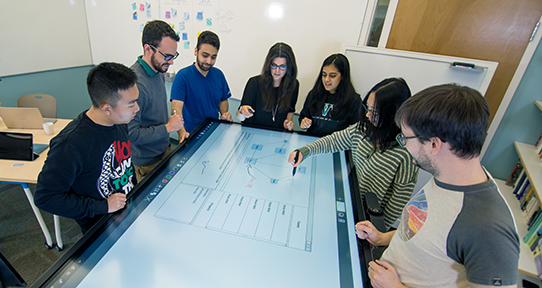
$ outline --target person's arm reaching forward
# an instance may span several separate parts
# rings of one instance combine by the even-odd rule
[[[183,118],[182,114],[184,103],[184,102],[179,100],[173,100],[171,101],[172,113],[174,115],[178,115],[182,120]],[[188,139],[189,134],[185,129],[184,125],[178,130],[177,131],[179,135],[179,143],[183,142],[187,137]]]

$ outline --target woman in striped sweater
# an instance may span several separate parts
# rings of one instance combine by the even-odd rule
[[[298,161],[294,164],[295,151],[290,153],[288,161],[295,166],[299,165],[303,159],[315,155],[336,152],[346,150],[351,150],[353,159],[356,169],[360,192],[364,193],[368,191],[374,192],[377,196],[384,213],[384,217],[387,229],[391,227],[401,214],[403,208],[409,200],[417,181],[418,169],[413,163],[413,159],[406,149],[398,145],[395,139],[400,130],[395,124],[394,119],[396,112],[403,102],[411,96],[410,90],[403,78],[388,78],[375,85],[368,93],[363,101],[364,111],[360,121],[356,124],[322,138],[296,150],[300,152]]]

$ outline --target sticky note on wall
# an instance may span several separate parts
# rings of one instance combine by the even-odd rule
[[[184,19],[187,20],[189,19],[189,12],[184,12]]]
[[[190,42],[186,41],[184,43],[184,49],[189,49],[189,43]]]
[[[179,30],[184,30],[185,28],[185,23],[183,22],[179,22]]]
[[[145,7],[144,9],[144,4],[140,4],[140,6],[139,10],[144,11]]]
[[[206,25],[208,26],[212,26],[212,18],[207,18],[206,21]]]
[[[198,20],[202,20],[203,18],[203,12],[198,12],[197,14],[197,18]]]
[[[187,40],[188,38],[187,33],[182,33],[182,40]]]

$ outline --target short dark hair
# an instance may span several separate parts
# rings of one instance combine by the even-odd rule
[[[445,84],[429,87],[419,92],[403,104],[396,114],[395,121],[398,125],[405,125],[410,128],[422,143],[433,137],[437,137],[450,144],[451,148],[455,155],[461,158],[470,159],[479,156],[486,137],[490,114],[488,104],[480,92],[468,87],[455,84]]]
[[[271,111],[276,102],[275,101],[275,97],[273,85],[273,78],[271,74],[271,64],[275,58],[285,58],[287,67],[286,73],[282,79],[279,88],[279,102],[278,111],[284,112],[290,108],[291,98],[297,84],[296,78],[298,69],[297,68],[296,59],[292,47],[284,42],[277,42],[269,49],[263,65],[259,84],[261,93],[262,93],[263,107],[265,111]]]
[[[177,42],[180,40],[179,36],[175,32],[168,23],[161,20],[155,20],[147,22],[143,30],[142,39],[142,43],[143,47],[146,44],[152,45],[155,47],[159,47],[160,42],[161,42],[163,37],[169,37]]]
[[[119,91],[127,90],[136,84],[137,76],[131,69],[122,64],[110,62],[103,62],[89,71],[87,78],[87,89],[91,99],[92,105],[97,108],[104,104],[108,104],[113,107],[116,106],[121,97]]]
[[[207,30],[202,32],[201,32],[197,40],[197,49],[199,50],[203,44],[208,44],[214,47],[218,50],[220,49],[220,41],[218,35],[211,31]]]
[[[366,95],[363,101],[364,108],[361,113],[358,128],[369,140],[375,147],[378,145],[382,154],[389,148],[397,144],[395,137],[401,131],[394,121],[396,112],[403,103],[411,96],[411,92],[406,82],[403,78],[387,78],[375,85]],[[374,108],[378,116],[376,125],[372,124],[369,119],[365,116],[367,112],[366,107],[369,95],[374,92],[375,98]]]

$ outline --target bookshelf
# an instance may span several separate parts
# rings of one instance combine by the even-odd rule
[[[514,188],[505,185],[505,181],[496,180],[500,190],[513,212],[520,239],[520,249],[519,272],[538,279],[539,272],[536,267],[533,253],[527,244],[521,240],[528,234],[528,228],[526,224],[520,202],[513,192]],[[538,203],[542,208],[542,199],[540,196],[542,192],[542,162],[538,156],[538,150],[532,145],[515,141],[514,146],[523,167],[523,171],[526,175]],[[542,101],[534,101],[534,103],[542,112]]]
[[[522,274],[528,275],[535,278],[539,278],[533,257],[533,255],[529,248],[527,244],[522,241],[523,237],[527,234],[527,227],[522,220],[524,218],[521,211],[519,202],[513,193],[513,188],[505,185],[505,181],[497,179],[495,180],[503,196],[508,203],[516,221],[516,224],[520,241],[520,253],[518,269]]]
[[[514,144],[517,153],[531,183],[534,188],[537,198],[540,202],[540,196],[539,192],[542,187],[542,163],[539,158],[536,150],[534,145],[527,144],[515,141]]]

